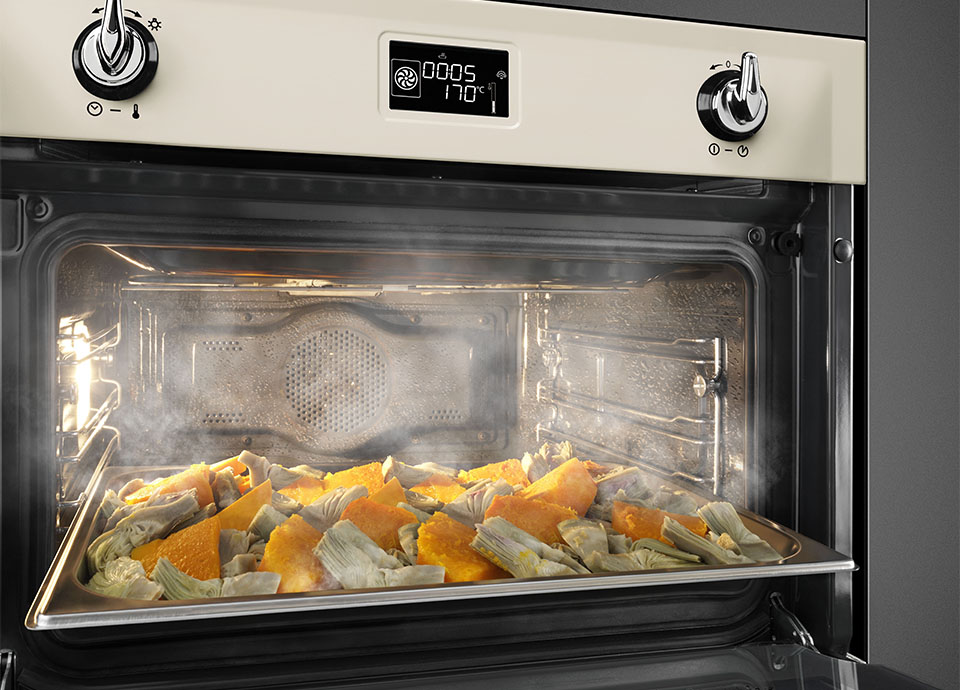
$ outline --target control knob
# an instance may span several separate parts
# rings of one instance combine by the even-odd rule
[[[73,48],[72,57],[73,68],[78,80],[85,89],[96,97],[116,101],[131,98],[144,90],[152,80],[156,72],[158,63],[158,50],[156,42],[146,27],[132,19],[125,19],[121,0],[106,0],[102,19],[91,24],[82,31]]]
[[[698,113],[703,126],[715,137],[728,141],[738,141],[746,139],[755,134],[763,126],[768,110],[768,103],[766,94],[760,83],[758,58],[754,53],[746,52],[742,55],[741,68],[722,71],[710,77],[700,88],[697,98]]]

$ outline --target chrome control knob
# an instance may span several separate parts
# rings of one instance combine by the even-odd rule
[[[72,62],[77,79],[86,90],[95,96],[108,100],[124,100],[139,94],[149,85],[156,73],[158,62],[158,51],[157,44],[148,30],[138,22],[124,17],[121,0],[106,0],[102,20],[93,23],[83,30],[73,47]]]
[[[758,58],[754,53],[746,52],[742,55],[741,70],[725,70],[710,77],[700,88],[697,98],[698,113],[703,126],[715,137],[729,141],[745,140],[755,134],[763,126],[768,110],[768,103],[766,94],[760,83]]]

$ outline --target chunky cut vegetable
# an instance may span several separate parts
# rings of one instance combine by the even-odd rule
[[[674,519],[700,537],[705,537],[707,533],[707,526],[699,517],[677,514],[655,509],[614,501],[612,516],[612,523],[613,529],[633,539],[651,538],[658,539],[672,546],[672,542],[661,536],[661,531],[665,516]]]
[[[404,490],[398,479],[395,477],[388,481],[381,490],[370,496],[371,500],[385,505],[394,506],[406,500]]]
[[[155,540],[134,549],[131,554],[131,558],[140,562],[149,577],[160,557],[166,558],[182,572],[200,580],[220,577],[219,543],[221,526],[220,516],[214,516],[172,534],[164,539]]]
[[[445,581],[455,582],[485,580],[509,577],[508,573],[495,565],[471,547],[470,543],[476,535],[476,531],[442,513],[438,512],[419,528],[417,543],[417,563],[423,565],[434,565],[443,566],[446,572]]]
[[[348,505],[341,515],[341,520],[348,520],[374,541],[382,550],[401,549],[398,531],[403,524],[418,522],[417,518],[411,513],[401,508],[378,503],[366,497],[357,499]]]
[[[235,529],[244,531],[248,529],[253,518],[263,505],[271,504],[273,490],[270,481],[266,480],[246,493],[239,499],[228,506],[218,514],[223,529]]]
[[[160,494],[176,493],[193,489],[197,489],[197,501],[202,508],[214,501],[213,494],[207,472],[196,468],[193,467],[177,474],[150,483],[124,497],[125,502],[129,504],[136,504],[147,500],[156,492]]]
[[[563,543],[562,537],[557,527],[558,523],[578,517],[576,512],[568,507],[513,495],[495,497],[484,516],[485,519],[496,516],[504,518],[515,526],[527,532],[546,544]]]
[[[309,505],[327,492],[327,488],[324,480],[311,477],[303,477],[282,488],[277,492],[289,497],[297,501],[303,505]]]
[[[210,471],[214,473],[214,474],[226,468],[230,468],[235,476],[240,475],[246,470],[246,466],[243,463],[239,462],[239,455],[211,464],[209,467]]]
[[[322,538],[322,533],[312,527],[298,515],[294,515],[273,530],[265,547],[263,557],[258,570],[278,573],[281,577],[278,593],[316,591],[338,588],[338,584],[315,556],[313,550]]]
[[[341,486],[347,488],[357,485],[364,485],[367,489],[369,497],[384,487],[381,462],[374,462],[356,467],[329,475],[323,480],[326,492]]]
[[[544,476],[516,494],[525,498],[537,499],[571,508],[581,517],[585,516],[597,493],[596,484],[587,468],[578,459],[572,458],[549,472]]]
[[[460,485],[457,481],[445,475],[437,473],[432,475],[425,481],[411,487],[412,491],[434,498],[444,503],[450,503],[465,491],[464,487]]]
[[[510,459],[501,462],[489,464],[466,471],[460,470],[459,479],[464,482],[482,479],[488,479],[495,481],[502,478],[512,486],[519,485],[523,487],[529,486],[530,482],[518,459]]]

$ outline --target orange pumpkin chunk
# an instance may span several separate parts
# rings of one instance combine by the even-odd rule
[[[304,506],[309,505],[323,495],[327,490],[324,480],[311,477],[301,477],[285,487],[279,490],[278,492],[299,502]]]
[[[497,516],[502,517],[517,527],[527,532],[546,544],[563,543],[556,525],[565,520],[577,517],[576,512],[568,507],[513,495],[495,497],[483,518]]]
[[[270,480],[266,480],[246,493],[233,503],[218,513],[219,518],[223,529],[234,529],[246,531],[261,506],[271,503],[273,490]]]
[[[235,476],[241,475],[246,470],[246,466],[239,462],[239,455],[211,464],[209,468],[212,472],[216,473],[226,468],[230,468]]]
[[[444,503],[450,503],[467,490],[455,480],[445,475],[435,473],[426,480],[415,486],[411,487],[411,491],[432,497]]]
[[[349,520],[383,549],[401,548],[398,533],[398,529],[404,524],[417,522],[417,518],[411,513],[403,509],[378,503],[366,497],[362,497],[350,503],[341,515],[341,520]]]
[[[382,489],[370,496],[370,499],[384,505],[395,506],[400,502],[405,501],[405,493],[403,488],[395,476],[390,481],[386,483]]]
[[[551,471],[540,479],[516,494],[525,498],[535,499],[572,508],[580,517],[584,516],[595,498],[597,491],[596,485],[587,468],[577,458],[572,458]]]
[[[642,507],[615,501],[613,506],[612,517],[612,528],[632,539],[653,538],[673,546],[670,541],[662,537],[661,532],[664,517],[668,516],[682,524],[696,534],[702,537],[706,537],[708,529],[707,525],[698,517],[672,513],[656,509]]]
[[[251,487],[251,480],[250,475],[240,475],[235,477],[236,483],[239,490],[242,495],[249,491]]]
[[[384,487],[381,462],[373,462],[368,464],[351,468],[325,477],[323,481],[327,492],[338,487],[343,487],[347,488],[358,485],[364,485],[370,497]]]
[[[417,562],[422,565],[442,565],[446,570],[445,582],[460,582],[507,578],[510,574],[496,566],[470,547],[470,542],[476,535],[476,531],[442,513],[438,512],[419,528],[417,544],[418,553]]]
[[[207,469],[202,470],[197,467],[192,467],[184,471],[150,483],[126,496],[124,500],[129,504],[135,504],[145,501],[158,490],[160,494],[174,493],[196,488],[198,502],[201,507],[205,506],[213,502],[213,495],[211,486],[208,479]]]
[[[322,533],[314,528],[298,515],[294,515],[273,530],[264,550],[264,554],[258,570],[279,573],[281,577],[278,593],[316,591],[338,587],[336,581],[313,554],[313,549],[322,538]]]
[[[219,516],[215,515],[207,519],[172,534],[164,539],[156,540],[136,548],[131,553],[131,558],[140,561],[148,575],[152,572],[159,558],[164,557],[186,574],[201,580],[216,578],[220,576],[219,541],[221,526]]]
[[[488,479],[495,481],[502,478],[512,485],[520,485],[525,487],[530,484],[529,480],[521,465],[520,461],[516,459],[509,459],[502,462],[488,464],[483,466],[460,472],[458,477],[462,481],[473,481],[481,479]]]

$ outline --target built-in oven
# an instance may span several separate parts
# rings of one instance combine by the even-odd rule
[[[853,372],[854,226],[865,169],[865,49],[854,40],[468,0],[284,2],[271,5],[171,2],[126,9],[113,0],[94,10],[57,2],[46,19],[47,39],[73,48],[72,63],[54,50],[2,77],[3,191],[3,641],[8,687],[73,687],[462,686],[545,682],[591,688],[643,677],[642,687],[855,687],[867,668],[846,657],[853,628]],[[4,8],[4,61],[27,54],[35,6]],[[200,25],[258,50],[220,52]]]

